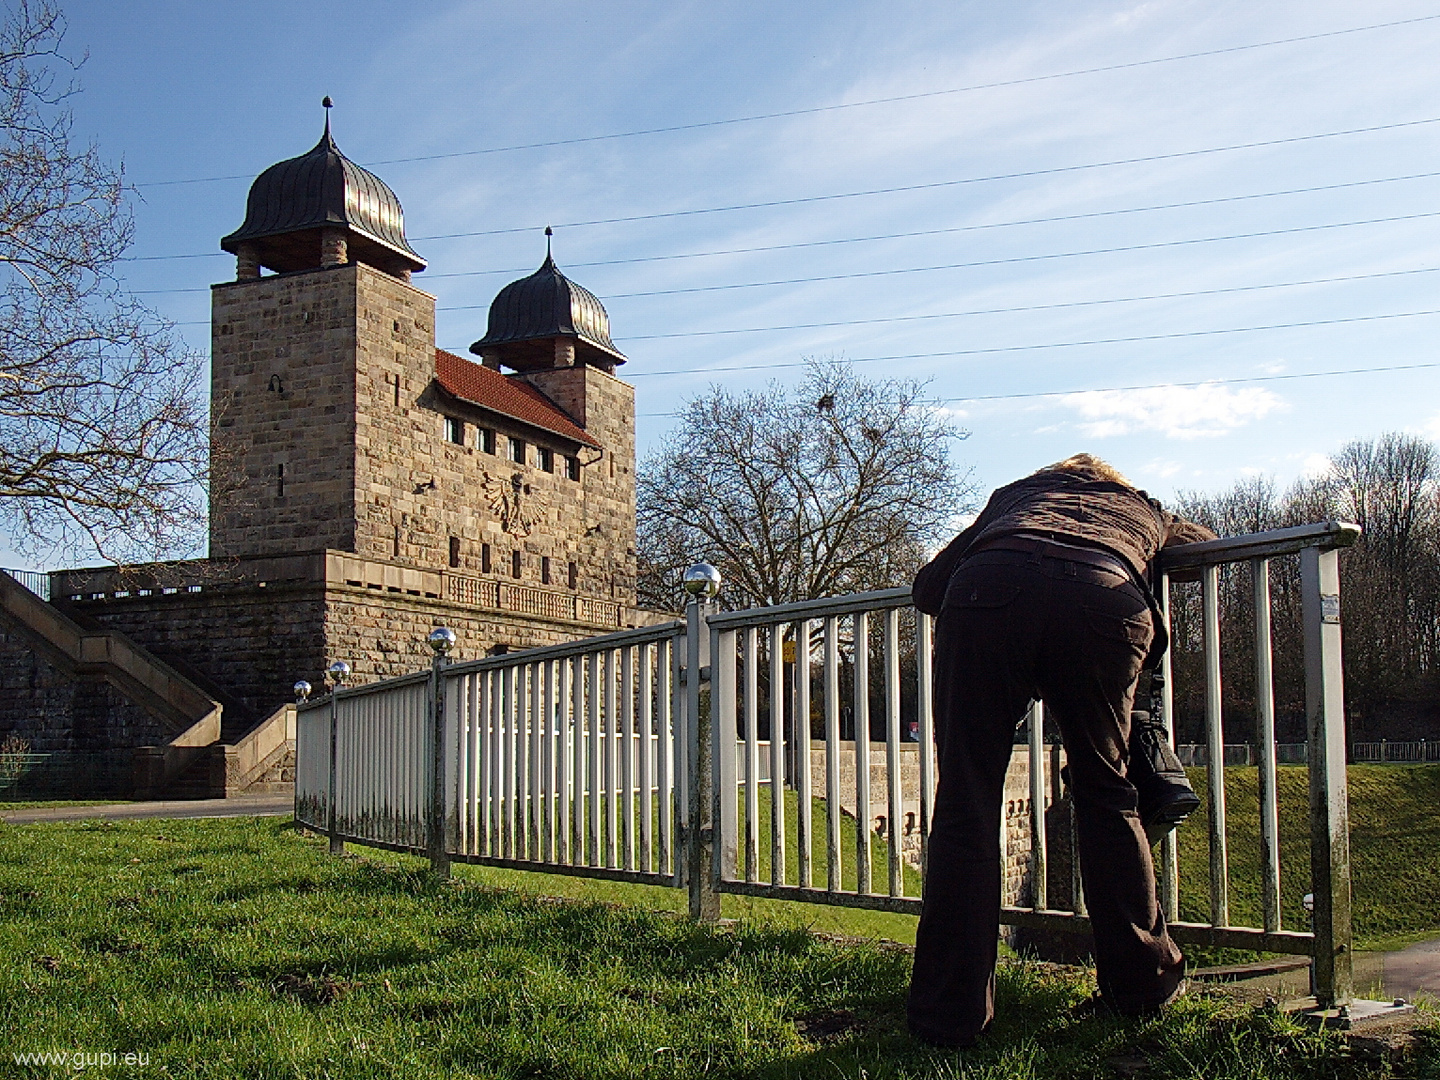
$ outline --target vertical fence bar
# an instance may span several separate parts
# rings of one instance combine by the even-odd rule
[[[794,680],[795,706],[793,724],[793,740],[797,789],[797,839],[798,885],[806,889],[812,886],[812,782],[810,720],[811,699],[810,686],[810,620],[801,620],[795,624],[794,632],[796,641]]]
[[[1280,873],[1277,774],[1272,659],[1271,620],[1271,602],[1268,559],[1254,557],[1251,561],[1254,614],[1255,692],[1258,752],[1258,782],[1260,809],[1261,841],[1262,903],[1265,930],[1272,932],[1281,930]]]
[[[826,890],[832,892],[841,891],[841,842],[840,745],[838,617],[830,616],[824,619],[823,659],[825,795],[826,821]]]
[[[901,817],[903,812],[900,769],[900,702],[899,609],[891,608],[885,612],[884,635],[884,650],[886,669],[886,685],[885,689],[887,786],[888,801],[887,828],[889,844],[889,896],[903,896],[903,877]]]
[[[427,853],[432,873],[442,877],[449,877],[450,869],[446,831],[447,812],[445,794],[446,757],[448,748],[445,729],[446,711],[445,697],[446,681],[444,673],[445,657],[438,651],[432,663],[427,690],[428,731],[427,736],[427,826],[426,831]]]
[[[714,843],[714,875],[717,880],[732,880],[735,875],[738,843],[737,716],[736,684],[737,678],[736,659],[737,633],[732,630],[712,631],[712,759],[715,778]]]
[[[527,804],[527,858],[536,861],[542,860],[542,806],[543,796],[542,775],[544,756],[542,750],[543,723],[545,715],[544,670],[549,666],[547,661],[528,665],[529,672],[528,761]]]
[[[556,660],[556,691],[554,717],[556,732],[555,756],[556,760],[555,861],[562,865],[570,863],[572,858],[570,841],[572,817],[571,806],[573,781],[571,732],[573,727],[572,703],[570,694],[572,663],[567,659]]]
[[[338,702],[340,694],[340,686],[337,682],[331,690],[329,716],[329,758],[327,808],[327,828],[329,843],[329,853],[334,854],[343,854],[345,844],[339,839],[338,824],[338,791],[339,787],[338,766],[339,762],[338,731]]]
[[[543,690],[540,710],[542,730],[542,758],[541,765],[543,796],[541,830],[541,860],[548,863],[557,861],[555,847],[556,794],[557,790],[556,717],[556,679],[560,662],[546,661],[541,665],[543,673]]]
[[[1351,891],[1338,551],[1307,548],[1301,551],[1302,618],[1304,634],[1311,832],[1311,876],[1314,905],[1315,954],[1314,977],[1317,1003],[1323,1007],[1346,1005],[1353,995]]]
[[[516,741],[514,736],[515,718],[517,712],[516,693],[516,666],[508,665],[502,669],[500,726],[501,730],[501,853],[504,858],[513,858],[515,854],[515,811]]]
[[[715,609],[714,603],[695,599],[687,607],[686,704],[687,749],[686,776],[688,803],[686,828],[688,900],[691,919],[715,922],[720,916],[720,894],[715,888],[713,819],[714,801],[712,766],[712,711],[702,700],[702,671],[712,665],[711,635],[706,621]],[[712,674],[711,695],[713,699],[715,684]]]
[[[786,780],[785,698],[784,625],[775,623],[769,627],[770,661],[770,760],[771,782],[771,884],[785,884],[786,837],[785,832],[787,785]]]
[[[648,746],[642,746],[636,720],[636,698],[635,647],[627,646],[621,650],[618,717],[620,732],[622,818],[621,853],[620,865],[627,870],[635,869],[636,753],[648,750]],[[645,795],[648,804],[649,796],[648,789]]]
[[[867,612],[856,612],[853,624],[854,657],[853,668],[853,707],[856,808],[856,851],[857,893],[866,894],[873,892],[872,876],[869,709],[869,620]]]
[[[1207,783],[1209,798],[1209,829],[1210,911],[1212,925],[1228,926],[1228,868],[1224,774],[1224,743],[1220,651],[1219,594],[1219,566],[1209,565],[1202,569],[1202,590],[1207,746]]]
[[[480,806],[479,794],[483,783],[483,760],[481,756],[479,693],[479,688],[482,678],[479,674],[473,673],[466,676],[464,693],[466,698],[468,779],[466,790],[466,799],[468,814],[468,825],[465,842],[467,854],[480,854],[478,845]]]
[[[489,674],[489,697],[490,703],[488,721],[489,761],[489,788],[488,792],[490,827],[488,837],[488,854],[495,858],[503,854],[500,838],[503,818],[503,671],[493,669]]]
[[[747,626],[743,636],[743,671],[745,771],[745,880],[752,883],[759,881],[759,799],[760,777],[758,731],[758,690],[759,684],[758,629],[754,626]]]
[[[917,659],[919,720],[921,865],[923,874],[928,865],[929,836],[933,818],[933,805],[935,789],[935,757],[933,699],[933,621],[930,615],[917,611]]]
[[[620,738],[616,688],[617,671],[616,650],[608,649],[604,652],[603,679],[603,730],[605,754],[604,770],[605,804],[605,866],[612,869],[618,867],[620,776],[618,754]]]
[[[654,732],[656,712],[652,698],[654,691],[654,668],[657,652],[664,652],[652,643],[645,643],[638,648],[639,683],[638,690],[639,710],[637,740],[638,753],[640,818],[639,823],[640,871],[649,873],[654,871],[653,824],[655,800],[655,771],[653,765],[663,745],[663,739],[657,739]]]
[[[600,866],[603,862],[601,846],[603,838],[602,822],[604,757],[602,739],[604,686],[602,658],[598,652],[588,654],[589,705],[588,714],[588,752],[589,756],[587,842],[587,865]]]
[[[570,735],[573,758],[570,780],[573,796],[570,806],[570,864],[585,865],[585,822],[589,820],[585,810],[586,785],[589,781],[589,764],[585,754],[589,747],[589,737],[585,727],[585,670],[587,666],[584,653],[570,659]]]
[[[1178,847],[1176,831],[1171,829],[1161,841],[1159,867],[1159,889],[1162,910],[1167,921],[1174,922],[1179,918],[1178,867]],[[1174,740],[1172,662],[1172,649],[1167,649],[1161,659],[1161,671],[1163,678],[1163,691],[1161,697],[1161,718],[1166,736],[1173,748]],[[1162,573],[1159,580],[1158,599],[1163,624],[1168,634],[1171,626],[1170,575]]]
[[[658,643],[656,663],[656,700],[659,741],[657,749],[657,778],[658,830],[659,844],[657,873],[674,873],[672,825],[677,815],[674,805],[672,764],[676,755],[676,742],[674,730],[676,711],[673,706],[672,695],[678,690],[672,678],[676,640],[672,637]]]
[[[1039,700],[1032,702],[1028,718],[1028,749],[1030,816],[1032,841],[1030,865],[1031,887],[1031,907],[1038,911],[1048,908],[1047,874],[1048,870],[1048,848],[1046,832],[1045,802],[1046,790],[1044,734],[1044,704]]]

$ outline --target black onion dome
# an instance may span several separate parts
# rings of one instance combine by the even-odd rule
[[[381,179],[343,156],[331,135],[327,116],[325,132],[314,148],[306,154],[274,164],[259,175],[249,190],[246,218],[239,229],[219,241],[222,249],[235,254],[241,241],[261,241],[262,261],[274,270],[308,269],[317,264],[309,252],[310,245],[285,244],[278,238],[328,227],[342,227],[348,229],[352,257],[379,264],[386,268],[425,269],[425,260],[409,245],[404,233],[403,212],[399,199]]]
[[[588,348],[603,354],[603,363],[625,363],[626,359],[611,341],[608,314],[599,299],[588,290],[567,278],[547,253],[546,260],[534,274],[510,283],[502,289],[490,306],[487,334],[469,348],[475,353],[494,349],[508,364],[512,359],[529,359],[528,350],[515,348],[528,343],[564,337],[577,338],[577,355],[582,357]]]

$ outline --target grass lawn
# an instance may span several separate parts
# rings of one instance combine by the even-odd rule
[[[1440,765],[1351,765],[1348,770],[1350,810],[1354,924],[1357,947],[1368,949],[1396,948],[1416,940],[1440,935]],[[1261,926],[1258,772],[1254,767],[1226,769],[1227,844],[1231,882],[1230,907],[1232,923]],[[1286,928],[1307,928],[1301,901],[1310,886],[1307,770],[1302,766],[1281,766],[1278,770],[1281,846],[1282,917]],[[1208,922],[1208,812],[1204,807],[1179,830],[1182,917]],[[1189,770],[1196,791],[1205,797],[1205,769]]]
[[[148,1054],[148,1065],[109,1073],[176,1077],[915,1077],[1036,1078],[1114,1076],[1124,1061],[1146,1060],[1145,1077],[1259,1078],[1385,1076],[1350,1058],[1338,1036],[1303,1032],[1275,1014],[1201,992],[1159,1018],[1124,1021],[1071,1014],[1092,988],[1083,972],[1008,964],[999,972],[997,1028],[981,1050],[960,1055],[918,1047],[902,1031],[908,954],[881,944],[839,944],[763,918],[730,927],[706,927],[638,905],[560,902],[491,887],[491,872],[470,868],[453,883],[437,883],[409,856],[329,858],[322,843],[271,817],[193,821],[69,822],[0,827],[0,1075],[54,1075],[61,1069],[15,1065],[14,1053],[38,1051]],[[1418,1067],[1440,1076],[1440,1052],[1427,1045]]]

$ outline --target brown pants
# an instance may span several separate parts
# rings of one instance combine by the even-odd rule
[[[1130,709],[1153,627],[1145,599],[1124,574],[1064,559],[1064,548],[1052,547],[1055,556],[995,550],[974,554],[957,569],[950,583],[935,637],[935,712],[938,784],[908,1010],[910,1030],[931,1040],[964,1042],[981,1032],[991,1021],[1001,893],[1000,824],[1004,781],[1015,732],[1033,698],[1042,698],[1061,729],[1074,793],[1080,869],[1093,929],[1098,982],[1107,1001],[1120,1012],[1144,1012],[1170,998],[1183,976],[1184,959],[1168,934],[1158,904],[1150,850],[1136,811],[1136,791],[1126,777]]]

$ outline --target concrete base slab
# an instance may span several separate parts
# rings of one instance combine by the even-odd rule
[[[1307,997],[1294,1000],[1285,1004],[1285,1011],[1299,1022],[1310,1026],[1350,1031],[1357,1028],[1386,1022],[1415,1012],[1415,1005],[1400,999],[1389,1002],[1360,999],[1352,1000],[1346,1007],[1320,1009],[1314,997]]]

